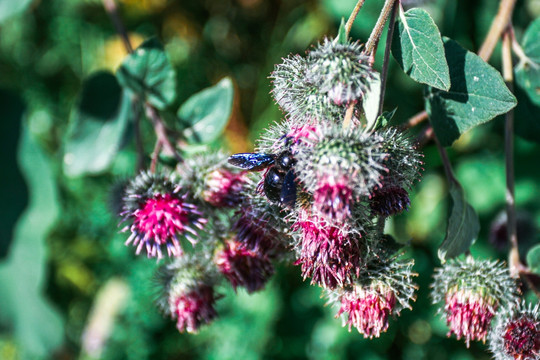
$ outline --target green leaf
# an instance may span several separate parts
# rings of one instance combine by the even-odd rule
[[[336,37],[335,42],[336,40],[338,44],[342,44],[344,45],[348,44],[348,38],[347,33],[345,27],[345,21],[343,17],[341,20],[341,21],[337,36]]]
[[[156,38],[151,38],[139,46],[132,54],[128,55],[119,68],[116,74],[121,85],[139,96],[144,100],[161,110],[167,107],[173,103],[176,97],[176,77],[175,72],[168,57],[163,47]]]
[[[378,130],[387,127],[394,115],[397,110],[397,107],[390,112],[383,112],[377,119],[375,125],[375,130]]]
[[[366,126],[366,130],[372,129],[375,125],[378,115],[380,98],[381,88],[381,84],[380,77],[379,73],[373,71],[373,77],[368,79],[369,90],[362,99],[362,104],[367,123]]]
[[[504,82],[499,72],[485,62],[477,55],[461,47],[457,42],[446,38],[444,42],[445,50],[450,70],[451,87],[448,92],[432,88],[428,88],[426,95],[426,109],[428,113],[436,135],[443,146],[449,146],[464,132],[476,126],[491,120],[498,115],[504,114],[516,106],[517,101]]]
[[[203,144],[209,143],[220,137],[224,130],[232,111],[234,88],[231,79],[226,77],[217,84],[201,91],[190,97],[180,108],[177,114],[183,124],[188,126],[183,133],[187,140],[192,143]]]
[[[133,116],[133,104],[130,96],[120,88],[113,74],[106,72],[97,72],[84,82],[82,91],[75,107],[71,115],[71,123],[65,148],[64,163],[64,172],[70,176],[78,176],[99,173],[107,169],[114,159],[118,151],[125,140],[130,120]]]
[[[526,260],[530,270],[534,273],[538,275],[540,275],[540,244],[535,246],[528,251]]]
[[[59,314],[43,296],[47,264],[47,256],[45,243],[47,234],[57,218],[60,210],[55,178],[49,161],[30,134],[27,128],[23,127],[19,148],[19,163],[29,188],[30,203],[18,221],[15,229],[13,245],[6,261],[0,264],[0,318],[8,322],[14,329],[16,338],[21,350],[21,359],[26,358],[44,357],[60,346],[63,340],[63,323]]]
[[[26,10],[33,0],[0,0],[0,23],[4,22],[5,20]]]
[[[464,191],[458,183],[452,182],[449,190],[452,200],[452,208],[447,227],[446,236],[444,240],[439,248],[438,253],[439,258],[443,263],[446,259],[456,257],[468,250],[470,246],[474,243],[478,236],[480,228],[478,216],[475,211],[466,200]]]
[[[425,10],[418,8],[414,8],[404,13],[400,10],[399,17],[394,32],[394,40],[392,43],[392,53],[401,68],[415,81],[443,90],[448,91],[451,84],[449,70],[445,55],[443,44],[439,30],[431,17]]]
[[[527,29],[523,38],[522,47],[528,59],[520,61],[520,62],[515,69],[516,82],[528,95],[531,101],[538,106],[540,106],[540,18],[538,18]]]

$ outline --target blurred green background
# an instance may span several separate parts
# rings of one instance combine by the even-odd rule
[[[126,143],[109,170],[94,176],[68,177],[63,173],[63,155],[69,120],[83,80],[100,69],[114,72],[126,54],[100,0],[0,0],[0,144],[3,164],[0,181],[0,359],[241,359],[490,359],[484,345],[475,343],[467,350],[463,342],[445,338],[447,328],[430,304],[429,285],[434,267],[440,265],[435,252],[444,235],[448,203],[447,186],[438,154],[431,143],[424,148],[424,176],[413,193],[411,210],[388,223],[388,230],[403,242],[411,242],[420,289],[413,311],[405,311],[379,339],[366,340],[356,332],[348,332],[320,297],[320,289],[302,281],[297,267],[280,265],[276,275],[264,291],[250,296],[240,289],[238,294],[224,287],[218,290],[226,296],[218,303],[219,319],[196,335],[178,334],[173,321],[162,318],[154,304],[153,273],[156,261],[134,256],[132,248],[124,247],[125,235],[119,233],[118,220],[111,210],[110,188],[135,173],[135,147]],[[178,105],[194,93],[230,75],[236,90],[233,114],[222,143],[231,153],[249,149],[264,127],[283,116],[269,94],[271,87],[268,77],[274,66],[290,53],[301,53],[326,36],[335,36],[341,17],[347,18],[355,4],[355,0],[212,0],[190,1],[156,0],[121,0],[118,5],[133,44],[155,35],[162,41],[177,73]],[[488,243],[490,224],[504,207],[505,189],[502,118],[467,132],[449,151],[458,177],[482,222],[481,236],[471,251],[480,257],[505,257],[506,249],[498,250]],[[443,33],[472,51],[478,50],[499,4],[493,0],[439,0],[407,2],[428,9]],[[539,144],[516,138],[516,194],[518,210],[536,227],[520,240],[527,246],[538,241],[537,227],[540,222]],[[397,108],[396,121],[401,122],[423,109],[422,87],[405,76],[391,59],[385,109]],[[366,41],[383,1],[367,0],[351,32],[353,38]],[[517,1],[513,19],[518,39],[532,19],[540,16],[540,0]],[[146,153],[152,149],[152,127],[143,123]],[[532,108],[532,115],[517,114],[516,124],[540,116],[539,108]],[[490,63],[500,69],[500,51],[498,47]],[[380,46],[376,66],[380,68],[384,40]]]

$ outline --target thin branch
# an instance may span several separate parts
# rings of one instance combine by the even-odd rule
[[[347,36],[348,37],[352,27],[357,15],[359,12],[365,1],[366,0],[358,0],[358,1],[355,7],[349,17],[345,25],[346,34]]]
[[[514,187],[515,189],[514,172],[513,135],[513,110],[509,110],[505,116],[505,149],[506,171],[506,200],[507,222],[507,228],[509,240],[512,247],[517,248],[518,246],[517,238]],[[507,30],[503,36],[502,57],[503,71],[503,77],[510,91],[513,91],[513,69],[511,49],[511,37]]]
[[[133,48],[130,41],[126,30],[124,26],[116,5],[115,0],[103,0],[103,5],[109,16],[115,28],[117,33],[119,34],[122,39],[125,48],[128,53],[133,53]]]
[[[155,144],[154,149],[152,153],[152,157],[151,161],[150,170],[153,174],[154,173],[156,172],[157,161],[162,147],[162,142],[159,140],[161,139],[157,139]]]
[[[399,7],[399,1],[395,1],[393,6],[390,17],[390,22],[388,27],[387,36],[383,61],[383,65],[381,73],[381,88],[379,102],[379,106],[377,115],[379,116],[382,114],[386,83],[388,72],[389,60],[391,45],[392,41],[396,15]]]
[[[415,126],[419,124],[428,119],[428,115],[426,110],[424,110],[416,114],[407,121],[407,123],[403,124],[403,128],[407,129]]]
[[[140,104],[138,99],[133,99],[131,106],[133,107],[134,119],[134,129],[135,143],[137,155],[137,173],[141,172],[144,168],[144,149],[141,136],[140,130],[141,108]]]
[[[354,101],[352,101],[349,105],[346,111],[343,123],[342,122],[342,127],[343,129],[347,129],[350,127],[353,115],[355,104],[356,106],[356,102]]]
[[[384,26],[392,11],[394,4],[397,0],[386,0],[382,10],[366,44],[366,48],[365,52],[370,55],[372,59],[374,59],[378,43],[380,39]]]
[[[448,155],[445,148],[441,145],[437,137],[438,136],[434,136],[434,139],[442,161],[443,163],[444,168],[446,176],[449,182],[451,182],[458,186],[461,186],[458,181],[454,174]]]
[[[501,0],[500,3],[498,12],[494,18],[488,33],[485,39],[478,52],[478,54],[484,61],[488,61],[491,56],[496,45],[503,32],[508,25],[511,21],[513,11],[516,0]]]
[[[428,124],[416,137],[416,139],[415,143],[417,144],[418,148],[421,148],[425,146],[434,136],[434,132],[432,126]]]
[[[152,105],[146,103],[145,108],[146,114],[152,123],[157,137],[159,141],[163,144],[164,149],[171,153],[178,161],[182,161],[181,157],[176,150],[174,146],[170,141],[168,137],[167,132],[165,125],[162,120],[157,111]]]

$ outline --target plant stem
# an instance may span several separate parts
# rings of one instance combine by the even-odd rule
[[[152,158],[151,167],[151,171],[154,172],[156,167],[157,158],[162,147],[175,156],[178,161],[182,161],[182,159],[168,138],[167,130],[157,110],[150,104],[145,102],[144,107],[146,115],[152,124],[157,138]],[[133,52],[133,48],[124,26],[116,5],[115,0],[103,0],[104,7],[114,25],[117,32],[122,39],[126,50],[129,54]],[[139,127],[137,123],[135,128],[136,134],[136,142],[139,143],[140,137]],[[138,102],[138,99],[134,99],[134,103]],[[139,146],[137,143],[137,149],[139,152]]]
[[[382,114],[386,83],[388,72],[389,60],[391,45],[392,41],[396,15],[399,7],[399,1],[395,1],[393,5],[390,17],[390,22],[388,28],[383,61],[383,65],[381,73],[381,88],[379,102],[379,106],[377,115],[379,116]]]
[[[182,159],[176,150],[174,146],[170,141],[167,134],[167,130],[163,122],[156,109],[150,104],[146,103],[145,108],[146,114],[152,123],[158,140],[163,145],[164,149],[174,155],[178,161],[182,161]]]
[[[484,61],[488,61],[491,56],[496,45],[503,32],[508,25],[511,21],[513,11],[516,0],[501,0],[500,2],[499,9],[492,23],[488,33],[483,43],[478,52],[478,54]]]
[[[141,172],[144,168],[144,149],[141,136],[140,129],[141,107],[139,103],[138,99],[133,99],[131,106],[133,107],[134,119],[134,129],[135,143],[137,154],[137,173]]]
[[[358,0],[357,4],[356,5],[348,19],[345,25],[345,28],[347,37],[348,37],[352,27],[357,15],[359,12],[365,1],[366,0]]]
[[[514,192],[515,184],[514,180],[513,141],[513,110],[511,110],[505,114],[505,143],[506,177],[506,200],[507,222],[507,229],[510,244],[517,249],[517,237],[515,207],[515,199]],[[511,48],[511,39],[507,30],[503,36],[502,56],[503,70],[503,77],[510,91],[513,91],[513,74]]]
[[[394,4],[397,0],[385,0],[385,3],[377,21],[366,44],[366,48],[365,52],[370,55],[372,59],[374,59],[378,43],[380,39],[384,26],[392,11]]]
[[[453,172],[453,170],[447,153],[445,149],[440,143],[437,137],[438,136],[434,136],[434,139],[442,161],[444,166],[445,174],[449,182],[451,182],[460,187],[461,187]]]
[[[356,102],[354,101],[352,101],[349,105],[346,111],[343,123],[342,124],[342,129],[347,129],[350,127],[353,115],[355,104],[356,106]]]
[[[133,48],[130,41],[120,16],[116,5],[115,0],[103,0],[103,4],[105,9],[109,16],[115,28],[117,33],[119,34],[122,39],[125,48],[128,53],[133,53]]]
[[[426,110],[424,110],[416,114],[407,121],[403,126],[406,129],[413,127],[419,124],[428,119],[428,115]]]

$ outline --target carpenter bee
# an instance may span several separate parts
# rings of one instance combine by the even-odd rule
[[[293,166],[296,161],[290,151],[286,150],[278,154],[254,153],[240,153],[232,155],[228,158],[228,162],[232,165],[251,171],[260,171],[267,168],[262,186],[265,194],[269,200],[281,203],[288,207],[293,207],[296,200],[296,186],[295,181],[296,177],[294,173]]]

